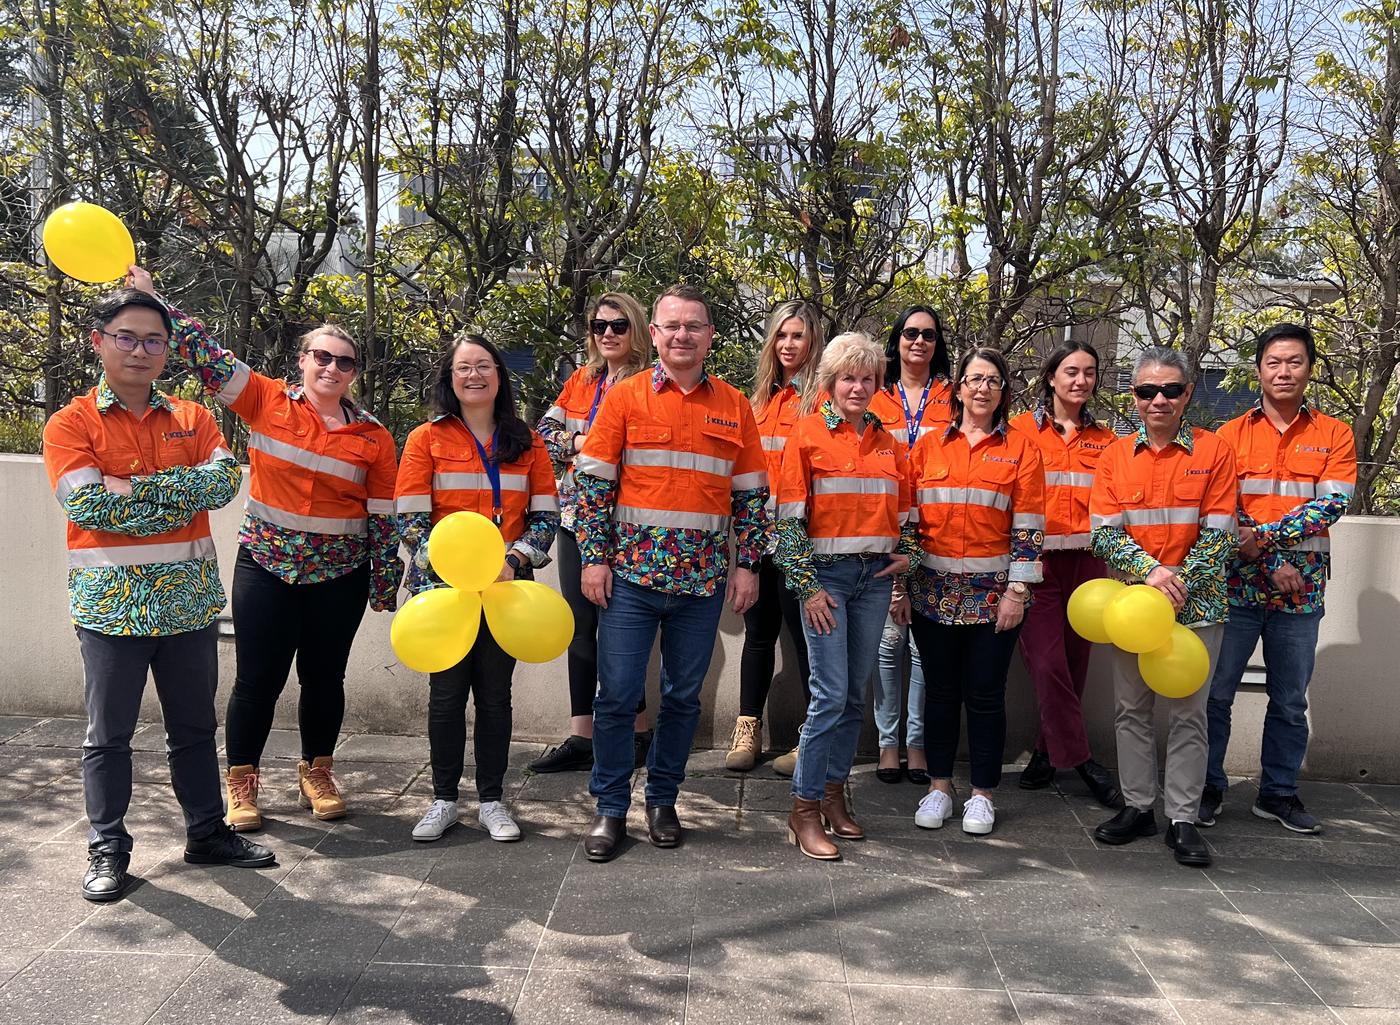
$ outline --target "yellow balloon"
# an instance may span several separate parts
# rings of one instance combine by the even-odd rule
[[[429,536],[428,549],[429,560],[438,577],[451,586],[463,591],[480,592],[496,580],[502,571],[506,554],[504,541],[497,526],[484,516],[473,512],[462,511],[450,514],[435,524]]]
[[[1193,631],[1184,626],[1175,625],[1166,644],[1153,651],[1138,655],[1139,670],[1145,682],[1156,693],[1169,698],[1184,698],[1194,693],[1206,682],[1210,669],[1209,655],[1205,645]]]
[[[46,219],[42,231],[44,248],[50,260],[67,276],[89,283],[101,283],[124,277],[130,265],[136,262],[135,250],[131,235],[120,219],[103,207],[84,202],[70,202],[55,209]]]
[[[1149,652],[1161,647],[1168,641],[1175,623],[1175,612],[1169,599],[1159,589],[1143,584],[1136,584],[1125,588],[1105,606],[1103,613],[1104,628],[1111,641],[1122,650],[1134,653]]]
[[[454,666],[466,657],[476,640],[481,619],[481,600],[478,594],[450,588],[435,588],[412,596],[395,615],[391,624],[391,644],[400,661],[411,669],[425,673],[441,672]]]
[[[1070,625],[1081,637],[1094,643],[1106,644],[1111,642],[1104,625],[1104,611],[1106,606],[1127,587],[1123,582],[1109,578],[1099,578],[1082,583],[1071,595],[1067,605],[1067,614]]]
[[[522,580],[496,582],[487,587],[481,597],[487,623],[495,640],[506,653],[522,662],[539,663],[552,661],[566,651],[574,633],[574,617],[569,605],[559,593],[538,582]]]

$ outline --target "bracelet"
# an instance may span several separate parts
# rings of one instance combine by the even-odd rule
[[[999,600],[1004,601],[1008,600],[1013,601],[1024,606],[1026,603],[1026,599],[1022,597],[1015,595],[1010,592],[1003,592]]]

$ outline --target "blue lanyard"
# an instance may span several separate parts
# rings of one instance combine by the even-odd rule
[[[594,398],[586,422],[586,428],[591,430],[591,425],[596,417],[601,401],[605,393],[607,385],[607,378],[606,369],[599,375]]]
[[[897,382],[907,426],[907,444],[911,451],[917,440],[932,383],[932,376],[925,386],[917,411],[911,414],[905,391],[901,382]]]
[[[503,522],[502,496],[500,467],[495,458],[499,445],[499,426],[492,435],[492,454],[489,458],[483,444],[472,433],[472,438],[479,454],[492,489],[493,503],[492,521],[498,528]]]

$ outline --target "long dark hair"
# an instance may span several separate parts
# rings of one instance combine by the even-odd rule
[[[930,373],[934,376],[951,377],[951,364],[944,336],[941,318],[935,309],[928,305],[916,304],[905,308],[897,318],[889,334],[886,346],[886,360],[885,389],[891,391],[900,378],[901,367],[899,347],[902,332],[909,317],[920,312],[932,318],[936,335],[934,351],[930,363]]]
[[[1100,357],[1094,346],[1087,341],[1075,340],[1066,340],[1058,344],[1048,355],[1042,365],[1038,385],[1038,395],[1049,408],[1053,409],[1054,394],[1051,379],[1068,356],[1077,352],[1087,353],[1093,357],[1096,371],[1096,380],[1090,396],[1096,394],[1098,387],[1097,371],[1100,364]]]
[[[1011,402],[1012,390],[1009,367],[1002,352],[995,347],[973,347],[963,355],[959,362],[953,384],[953,392],[951,402],[953,423],[960,423],[964,408],[959,393],[962,381],[969,365],[973,360],[978,359],[991,363],[995,366],[1003,381],[1000,400],[993,416],[993,427],[1007,420]]]
[[[497,463],[513,462],[529,451],[533,444],[533,436],[529,428],[516,409],[509,372],[498,348],[482,336],[469,333],[456,338],[447,347],[440,361],[431,390],[431,399],[434,409],[439,413],[461,417],[461,406],[453,387],[453,364],[456,351],[461,345],[469,343],[478,345],[489,353],[495,365],[499,388],[493,407],[493,415],[497,425],[497,449],[492,453]]]

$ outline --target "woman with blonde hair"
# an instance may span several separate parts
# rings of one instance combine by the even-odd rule
[[[608,292],[595,299],[586,322],[586,362],[568,378],[555,402],[536,426],[559,475],[559,499],[561,519],[556,550],[560,588],[574,613],[575,631],[567,655],[571,714],[569,736],[528,766],[534,772],[591,770],[593,763],[592,738],[592,708],[597,685],[597,606],[584,598],[580,589],[581,565],[574,528],[577,499],[572,465],[609,390],[619,381],[645,368],[651,360],[647,315],[636,299],[626,293]],[[644,700],[637,710],[635,742],[639,763],[650,744]]]
[[[801,414],[811,412],[818,391],[814,373],[823,351],[823,331],[816,308],[803,300],[790,300],[777,305],[770,314],[750,401],[756,417],[766,458],[770,490],[770,515],[785,444]],[[773,678],[776,648],[782,626],[785,622],[797,653],[799,677],[805,697],[809,670],[799,608],[773,562],[771,545],[759,568],[759,595],[753,606],[744,614],[745,634],[740,673],[740,708],[725,766],[732,771],[752,770],[761,751],[763,713]],[[791,776],[797,755],[795,749],[775,760],[774,769],[781,775]]]

